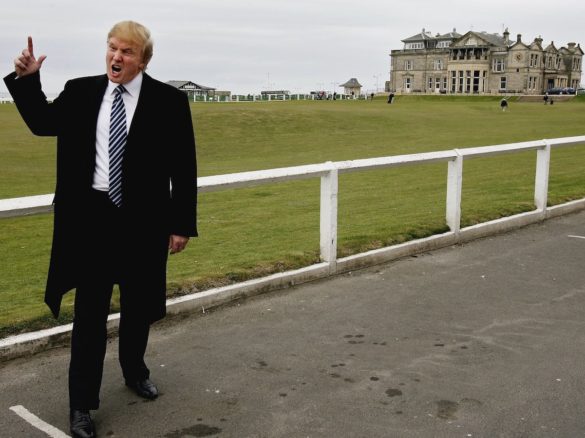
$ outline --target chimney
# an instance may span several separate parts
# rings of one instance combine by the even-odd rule
[[[509,33],[508,28],[506,28],[503,34],[503,35],[506,45],[509,44]]]
[[[576,45],[576,43],[575,42],[572,42],[568,43],[568,48],[570,49],[574,49]]]
[[[542,44],[543,40],[541,36],[540,36],[534,39],[535,44],[536,43],[540,45]]]
[[[517,43],[521,43],[522,42],[521,39],[522,34],[521,36],[521,34],[517,34]]]

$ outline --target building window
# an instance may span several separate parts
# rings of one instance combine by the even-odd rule
[[[433,82],[433,78],[431,77],[429,77],[428,80],[428,88],[431,89],[432,89]]]
[[[473,73],[473,93],[479,93],[480,89],[480,73],[482,73],[478,70],[474,70]]]
[[[445,90],[447,90],[447,78],[445,75],[443,78],[443,85],[442,89]]]
[[[404,81],[404,89],[406,90],[410,90],[411,86],[411,78],[405,78]]]
[[[500,90],[506,90],[507,86],[507,80],[505,76],[502,76],[500,79]]]
[[[531,90],[535,90],[537,87],[537,77],[533,76],[532,76],[528,78],[528,89]]]
[[[505,71],[505,62],[504,58],[494,58],[493,61],[493,65],[492,67],[494,72],[501,72]]]
[[[553,56],[548,56],[547,59],[546,68],[551,69],[553,68]]]
[[[405,49],[423,49],[424,47],[424,43],[420,42],[416,43],[408,43],[405,45]]]
[[[451,42],[452,41],[439,41],[437,44],[437,48],[446,48],[450,46]]]
[[[442,70],[443,68],[443,61],[441,59],[437,59],[435,60],[434,61],[434,70]]]
[[[463,71],[459,71],[459,77],[458,88],[458,92],[463,93],[464,89],[464,73]]]
[[[539,58],[538,54],[531,54],[530,57],[530,62],[529,66],[532,67],[539,67]]]
[[[411,60],[406,60],[405,63],[405,70],[412,70],[413,66],[413,61]]]
[[[454,93],[456,92],[457,84],[457,82],[456,71],[451,71],[451,92]]]

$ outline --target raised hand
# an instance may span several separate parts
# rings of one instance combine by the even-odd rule
[[[41,55],[37,60],[34,55],[32,36],[28,36],[28,46],[23,50],[21,55],[14,60],[15,70],[18,77],[20,77],[32,74],[38,71],[41,67],[43,62],[46,58],[46,55]]]

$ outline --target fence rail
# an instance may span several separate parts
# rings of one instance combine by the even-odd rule
[[[354,95],[325,93],[319,94],[314,93],[310,94],[302,94],[298,93],[292,94],[266,94],[262,95],[254,94],[242,95],[238,94],[228,95],[194,95],[192,100],[195,102],[261,102],[284,101],[333,100],[335,97],[335,100],[368,100],[368,95],[364,94]]]
[[[203,192],[213,192],[300,179],[321,178],[320,209],[320,249],[322,261],[329,264],[329,271],[336,271],[337,255],[337,216],[338,174],[343,173],[436,162],[447,162],[448,168],[447,177],[446,222],[450,231],[441,237],[458,240],[462,232],[468,230],[470,234],[477,235],[478,226],[486,225],[489,229],[494,223],[481,224],[461,230],[461,197],[463,182],[463,163],[466,159],[534,150],[536,154],[536,164],[534,196],[536,210],[493,222],[528,223],[545,218],[549,210],[553,209],[566,211],[574,206],[585,206],[585,199],[580,201],[547,208],[548,186],[551,148],[585,144],[585,136],[579,136],[479,147],[475,147],[434,152],[325,163],[203,177],[198,179],[198,191]],[[0,218],[23,216],[51,211],[53,194],[0,200]]]

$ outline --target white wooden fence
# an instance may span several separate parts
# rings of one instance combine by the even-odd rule
[[[167,313],[172,314],[206,309],[241,298],[346,271],[387,261],[419,252],[431,250],[521,226],[585,208],[585,198],[552,207],[547,207],[547,199],[551,148],[575,145],[585,145],[585,136],[545,140],[416,154],[337,162],[205,177],[198,179],[199,192],[211,192],[293,180],[319,177],[321,181],[320,214],[320,248],[322,262],[300,269],[175,298],[167,299]],[[447,177],[446,222],[450,230],[445,233],[338,259],[337,254],[337,218],[338,174],[343,173],[426,163],[446,161],[448,168]],[[464,228],[460,225],[464,159],[536,150],[536,166],[534,196],[535,210]],[[40,351],[49,346],[67,342],[70,325],[15,336],[0,340],[0,360]],[[22,216],[51,211],[53,194],[0,200],[0,218]],[[116,329],[119,319],[119,314],[109,315],[109,328]]]
[[[270,94],[264,95],[252,94],[244,95],[234,94],[230,96],[226,95],[218,95],[214,96],[202,95],[193,95],[193,102],[261,102],[284,101],[333,100],[333,93],[326,93],[322,96],[318,96],[317,94]],[[354,96],[343,94],[336,94],[336,100],[367,100],[368,96],[363,94]]]
[[[293,180],[319,177],[321,181],[320,212],[320,249],[322,261],[330,265],[330,272],[336,271],[337,257],[337,217],[338,175],[342,173],[436,162],[446,162],[448,167],[446,198],[446,222],[450,231],[440,236],[457,240],[464,233],[477,235],[477,230],[497,224],[500,229],[507,223],[511,225],[528,223],[544,219],[553,212],[561,209],[565,211],[573,206],[580,206],[585,200],[547,208],[547,199],[551,148],[556,147],[585,144],[585,136],[580,136],[507,144],[424,153],[318,164],[204,177],[198,179],[199,193],[211,192]],[[525,213],[462,229],[460,225],[461,211],[461,197],[463,181],[463,164],[465,159],[525,151],[536,150],[536,167],[534,197],[535,210]],[[19,216],[51,211],[53,194],[0,200],[0,218]]]

